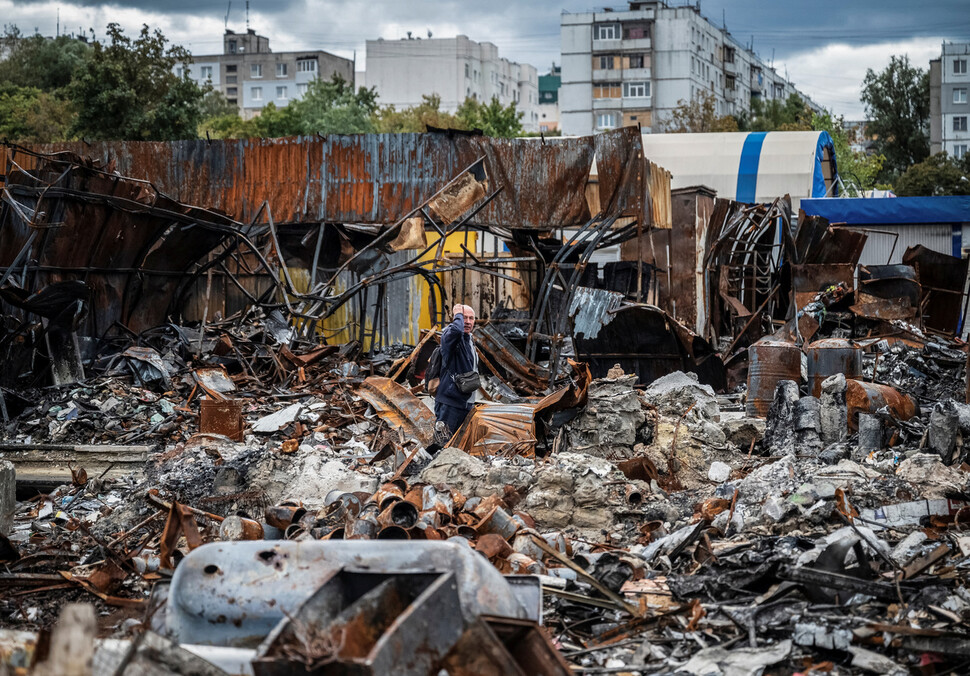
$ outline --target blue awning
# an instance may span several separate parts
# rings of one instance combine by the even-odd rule
[[[955,223],[970,223],[970,195],[962,196],[872,198],[840,198],[802,199],[800,207],[808,215],[816,215],[824,217],[831,223],[845,223],[849,225],[869,225]]]

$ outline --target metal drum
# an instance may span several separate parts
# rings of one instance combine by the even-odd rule
[[[862,357],[861,350],[850,342],[843,339],[832,338],[813,342],[806,349],[808,363],[807,370],[809,390],[813,396],[820,397],[822,383],[827,377],[841,373],[845,375],[846,379],[854,379],[861,376],[862,368]]]
[[[765,418],[773,400],[776,384],[782,380],[792,380],[799,384],[801,376],[801,351],[792,343],[768,339],[762,339],[748,347],[749,360],[748,369],[746,412],[748,416]]]

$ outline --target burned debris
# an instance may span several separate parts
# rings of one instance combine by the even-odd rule
[[[970,416],[964,318],[967,261],[913,246],[896,266],[859,265],[867,233],[794,212],[787,196],[759,206],[718,200],[707,189],[669,192],[669,175],[645,158],[639,134],[631,128],[587,138],[510,141],[444,134],[5,148],[0,221],[1,414],[0,471],[0,658],[8,671],[61,674],[63,653],[109,673],[233,674],[902,673],[960,673],[970,663],[966,582]],[[439,441],[424,374],[453,303],[473,303],[484,321],[472,332],[482,384],[475,408],[450,438]],[[620,250],[622,261],[602,262],[605,249]]]

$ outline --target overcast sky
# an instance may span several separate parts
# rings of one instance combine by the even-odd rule
[[[753,43],[756,52],[818,102],[851,120],[864,117],[859,88],[867,68],[883,69],[892,54],[908,54],[914,64],[927,69],[929,59],[939,56],[942,40],[970,41],[970,0],[701,0],[702,14],[719,26],[723,20],[739,43]],[[366,39],[404,37],[407,31],[423,36],[430,30],[436,38],[464,34],[475,40],[495,42],[502,56],[535,65],[541,73],[559,59],[559,24],[561,12],[586,12],[594,6],[580,0],[250,0],[250,27],[269,38],[273,51],[323,49],[358,60],[358,71],[365,63],[364,44]],[[160,28],[169,39],[186,45],[194,55],[220,53],[229,1],[223,0],[119,0],[109,3],[96,0],[0,0],[1,21],[18,25],[24,33],[54,34],[59,11],[61,32],[87,32],[91,27],[100,38],[108,22],[118,22],[129,32],[137,31],[143,23]],[[246,1],[232,0],[227,27],[239,31],[245,30]],[[670,6],[686,4],[683,0],[669,0]]]

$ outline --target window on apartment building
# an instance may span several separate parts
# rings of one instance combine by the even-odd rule
[[[596,129],[609,129],[617,127],[617,121],[618,117],[617,113],[598,113],[596,117]]]
[[[735,49],[731,47],[724,47],[724,59],[725,63],[734,63],[735,59]]]
[[[299,98],[307,94],[308,88],[308,83],[297,83],[297,91]]]
[[[262,73],[262,64],[251,64],[250,74],[251,78],[255,79],[262,78],[263,74]]]
[[[602,83],[593,85],[593,98],[598,99],[621,98],[621,86],[617,83]]]
[[[632,54],[628,56],[628,68],[642,68],[646,67],[644,61],[645,63],[644,54]]]
[[[262,101],[262,87],[251,87],[251,98],[255,101]]]
[[[288,86],[276,86],[276,98],[279,100],[286,100],[288,97]]]
[[[593,57],[593,68],[600,70],[613,70],[616,66],[616,57],[613,55],[599,55]]]
[[[620,39],[620,24],[596,24],[594,27],[594,40],[613,40]]]
[[[229,103],[233,105],[237,105],[237,103],[238,99],[234,98],[229,98],[227,99],[228,103]]]
[[[288,64],[284,63],[276,63],[276,77],[286,77],[288,70]]]
[[[237,42],[234,40],[230,40],[228,43],[228,52],[231,54],[235,54],[237,51]]]
[[[734,90],[736,86],[736,78],[732,75],[728,75],[725,80],[725,88],[729,90]]]
[[[237,87],[228,87],[226,91],[226,95],[229,96],[237,96]]]
[[[317,63],[316,59],[302,59],[297,61],[298,72],[311,73],[315,73],[317,70]]]
[[[200,80],[210,80],[211,82],[213,71],[213,66],[200,66]]]
[[[185,73],[185,69],[181,67],[177,67],[176,70],[176,75],[178,78],[182,78]]]
[[[649,23],[630,23],[628,24],[624,24],[623,29],[624,39],[645,39],[650,37],[650,27]]]
[[[642,82],[627,82],[623,83],[623,94],[625,98],[642,98],[650,96],[650,82],[640,81]]]
[[[227,84],[236,84],[237,82],[237,77],[236,75],[232,75],[230,76],[226,76],[225,80]]]
[[[464,73],[466,78],[470,78],[470,65],[466,63],[465,65],[464,63]]]
[[[229,73],[236,73],[237,71],[237,66],[233,64],[234,65],[226,65],[226,72]]]
[[[953,64],[953,74],[967,74],[967,59],[954,59]]]
[[[967,88],[955,88],[953,91],[953,103],[958,104],[963,104],[967,103]]]
[[[962,160],[967,154],[968,148],[968,144],[959,144],[954,146],[954,150],[953,154],[954,158],[958,160]]]
[[[953,119],[953,131],[955,132],[968,131],[967,119],[968,120],[967,116],[955,116]]]

